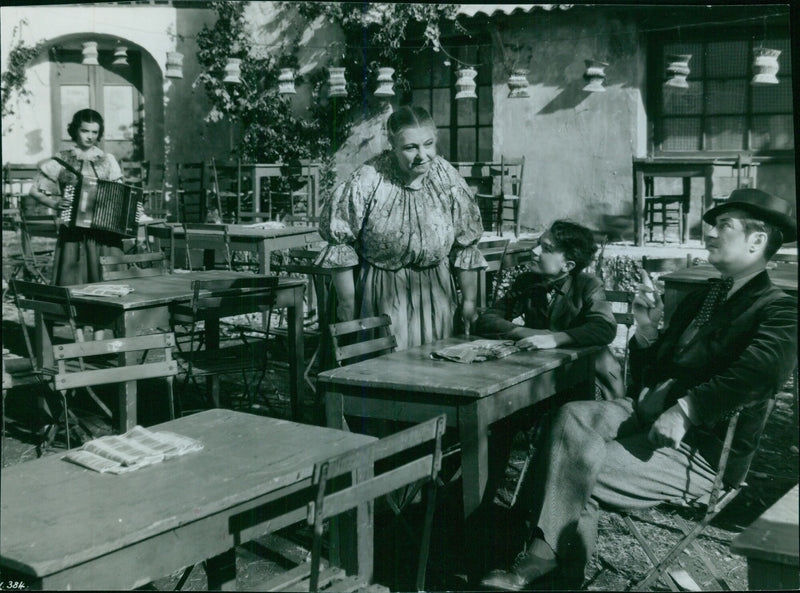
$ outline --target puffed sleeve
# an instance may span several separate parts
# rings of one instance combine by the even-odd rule
[[[39,164],[37,172],[33,182],[34,186],[42,193],[59,195],[62,191],[59,181],[59,176],[63,168],[60,164],[53,159],[49,158]]]
[[[483,225],[477,202],[462,176],[450,165],[453,182],[451,190],[453,201],[453,218],[455,238],[451,253],[456,268],[465,270],[484,269],[488,267],[486,260],[477,247],[478,242],[482,235]]]
[[[109,153],[105,153],[104,157],[106,162],[107,172],[107,180],[112,181],[121,181],[123,177],[121,169],[116,159],[113,155]]]
[[[335,189],[330,199],[324,203],[321,213],[319,230],[320,234],[327,244],[315,262],[319,266],[325,268],[343,268],[357,266],[360,260],[353,246],[360,232],[365,210],[366,199],[369,194],[370,174],[371,167],[363,166],[358,169],[344,182]]]

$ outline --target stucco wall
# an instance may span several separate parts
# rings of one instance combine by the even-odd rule
[[[614,216],[631,212],[631,158],[644,153],[646,142],[646,120],[641,93],[645,80],[645,54],[640,48],[635,24],[617,11],[577,5],[568,11],[517,16],[500,23],[500,34],[509,63],[529,69],[530,99],[508,99],[508,73],[502,63],[500,48],[494,45],[495,65],[493,72],[494,128],[494,157],[524,155],[526,159],[521,210],[522,227],[541,229],[556,219],[565,217],[595,228],[604,228]],[[612,64],[606,69],[606,92],[592,93],[583,91],[585,59],[598,59]]]
[[[51,155],[59,147],[53,146],[50,70],[53,66],[46,52],[53,45],[80,48],[80,42],[89,39],[97,40],[100,48],[113,47],[117,41],[141,52],[145,114],[145,159],[155,163],[166,163],[169,186],[174,183],[174,166],[176,162],[206,160],[213,156],[223,160],[229,157],[232,143],[228,122],[206,123],[203,119],[210,109],[201,88],[194,89],[192,84],[201,71],[196,59],[197,46],[195,38],[204,23],[212,24],[217,16],[212,10],[175,8],[161,5],[119,6],[50,6],[2,7],[2,62],[4,67],[13,42],[12,31],[24,18],[27,22],[20,29],[22,39],[29,44],[45,42],[45,51],[30,65],[26,87],[32,92],[28,98],[14,102],[15,114],[3,120],[3,162],[35,163]],[[183,79],[163,78],[167,51],[178,51],[184,54]]]

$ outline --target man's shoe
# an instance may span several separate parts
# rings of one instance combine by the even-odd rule
[[[495,569],[481,580],[481,586],[487,589],[503,591],[520,591],[530,588],[535,581],[557,569],[557,561],[553,558],[544,558],[536,555],[530,550],[519,554],[509,571]]]

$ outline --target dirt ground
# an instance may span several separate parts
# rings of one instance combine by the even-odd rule
[[[460,519],[459,486],[456,482],[441,490],[433,535],[427,590],[471,590],[465,575],[477,567],[468,565],[476,550],[483,547],[485,568],[509,564],[522,545],[526,518],[518,506],[510,510],[506,507],[527,451],[527,440],[520,433],[515,439],[510,463],[490,510],[488,526],[477,532],[466,529]],[[788,390],[779,394],[745,487],[737,499],[716,518],[699,542],[709,555],[715,568],[733,590],[747,589],[747,567],[744,559],[729,552],[730,540],[798,481],[798,437],[792,414],[793,397]],[[601,511],[597,551],[587,567],[583,588],[598,591],[621,591],[643,575],[649,565],[644,553],[625,528],[617,513]],[[276,537],[261,538],[237,549],[237,589],[259,590],[259,583],[292,565],[272,550],[282,545],[290,557],[303,559],[309,540],[306,527],[299,525],[284,530]],[[37,458],[33,428],[35,410],[30,389],[21,388],[10,391],[4,405],[8,428],[4,442],[3,467]],[[379,513],[376,524],[376,581],[396,591],[411,590],[414,561],[413,552]],[[285,415],[288,410],[287,368],[280,360],[281,344],[276,344],[275,361],[262,387],[263,405],[253,412],[277,416]],[[645,536],[657,550],[666,550],[678,532],[677,513],[687,517],[684,512],[661,507],[637,514]],[[18,354],[25,354],[16,311],[8,300],[3,301],[3,346]],[[718,589],[709,572],[693,554],[682,554],[678,564],[688,567],[703,589]],[[8,278],[11,271],[11,256],[17,251],[13,232],[3,231],[3,278]],[[202,590],[208,587],[203,569],[197,565],[183,585],[184,590]],[[151,590],[173,589],[182,574],[177,572],[146,586]],[[111,431],[110,426],[98,416],[92,416],[88,403],[84,412],[92,420],[99,436]],[[605,254],[624,254],[635,256],[642,251],[627,245],[609,245]],[[646,253],[670,254],[681,248],[648,246]],[[555,580],[539,587],[547,589],[565,588],[563,581]],[[624,332],[620,332],[613,345],[620,354],[624,345]],[[44,454],[63,454],[63,447],[57,439],[55,447]],[[691,245],[689,251],[698,256],[704,252],[699,245]],[[142,422],[162,420],[143,413]],[[652,590],[667,590],[664,582],[657,582]],[[226,386],[235,393],[237,385],[232,382]],[[485,541],[499,542],[487,547]]]

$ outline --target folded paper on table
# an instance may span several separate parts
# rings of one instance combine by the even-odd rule
[[[202,449],[202,442],[167,431],[151,431],[140,426],[136,426],[121,436],[113,435],[90,440],[79,449],[69,452],[63,459],[102,473],[123,473]]]
[[[77,295],[115,297],[124,296],[134,291],[134,289],[128,285],[109,285],[102,284],[98,285],[91,285],[76,289],[72,289],[72,293]]]
[[[512,340],[498,340],[482,339],[447,347],[430,354],[431,358],[436,359],[448,360],[461,363],[481,362],[489,360],[494,360],[502,358],[520,350]]]

